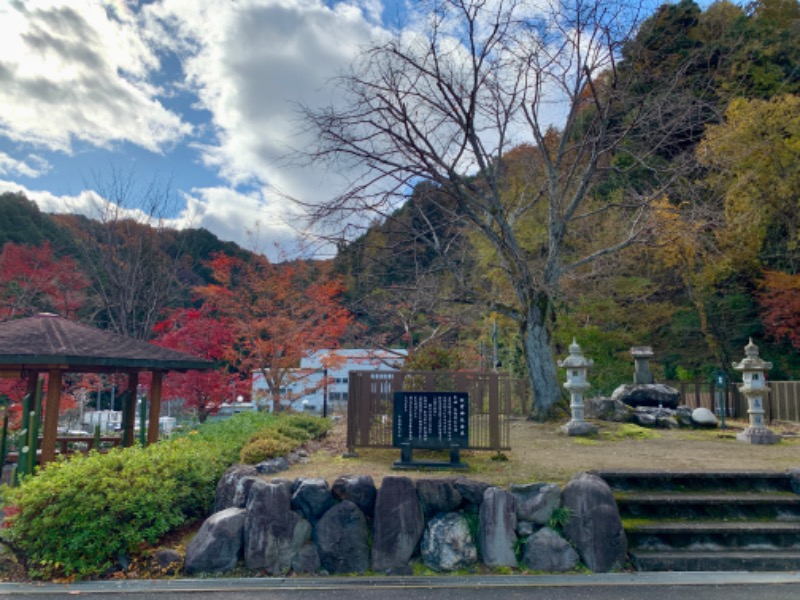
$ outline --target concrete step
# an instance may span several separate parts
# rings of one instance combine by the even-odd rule
[[[741,549],[796,549],[800,552],[800,522],[768,521],[668,521],[656,520],[651,523],[639,524],[630,524],[629,520],[625,526],[628,545],[632,552],[638,549],[666,551],[670,549],[702,550]]]
[[[704,492],[708,493],[719,492],[727,493],[734,492],[792,492],[790,477],[784,472],[695,472],[627,471],[594,471],[593,473],[603,478],[614,491],[621,492],[669,491],[680,492]]]
[[[772,550],[752,550],[746,551],[738,550],[736,551],[636,551],[631,553],[632,564],[640,571],[791,571],[800,570],[800,551]]]
[[[688,492],[684,493],[668,492],[626,492],[615,494],[620,513],[623,518],[663,518],[671,520],[684,519],[708,519],[725,520],[729,519],[750,520],[775,519],[782,521],[800,520],[800,495],[789,492],[729,493],[700,493]]]

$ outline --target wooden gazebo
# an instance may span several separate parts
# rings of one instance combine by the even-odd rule
[[[128,390],[132,398],[136,398],[139,374],[144,371],[153,372],[149,398],[148,444],[158,440],[163,372],[170,371],[205,370],[215,367],[211,361],[90,327],[47,313],[43,313],[33,317],[0,322],[0,377],[27,379],[28,391],[32,394],[35,390],[41,372],[49,375],[41,453],[42,465],[55,459],[59,407],[63,373],[123,373],[128,375]],[[126,422],[131,425],[123,433],[123,445],[133,445],[136,402],[127,402]]]

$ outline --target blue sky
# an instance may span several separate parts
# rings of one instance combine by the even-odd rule
[[[300,101],[317,107],[334,101],[324,87],[326,80],[347,66],[360,47],[383,37],[407,15],[403,0],[149,0],[0,0],[0,179],[0,191],[22,191],[48,212],[83,212],[91,215],[106,189],[115,171],[131,176],[143,187],[151,182],[170,187],[178,202],[169,215],[175,226],[205,227],[223,239],[268,251],[277,242],[291,253],[300,215],[286,196],[321,201],[343,182],[339,175],[310,168],[292,167],[286,159],[291,150],[304,144],[293,103]],[[134,190],[124,208],[135,209],[138,191]]]

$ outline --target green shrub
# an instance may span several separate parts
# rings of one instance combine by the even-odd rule
[[[276,422],[276,417],[258,413],[243,413],[226,420],[204,425],[184,435],[145,448],[115,449],[106,454],[90,453],[85,456],[78,454],[51,464],[34,477],[26,477],[18,488],[5,489],[3,499],[8,517],[4,523],[3,537],[25,555],[30,576],[49,578],[60,576],[86,578],[98,576],[125,556],[131,558],[141,551],[143,545],[155,543],[163,535],[187,522],[204,517],[211,507],[217,482],[226,468],[237,460],[239,451],[253,433]]]
[[[240,453],[240,462],[246,464],[256,464],[262,461],[285,455],[297,446],[297,442],[278,433],[276,431],[273,436],[257,438],[243,447]]]
[[[5,491],[5,505],[15,507],[6,535],[15,548],[24,552],[31,577],[74,576],[78,578],[97,576],[110,567],[121,557],[136,554],[142,544],[154,543],[164,534],[190,520],[199,518],[207,513],[213,500],[216,483],[226,467],[210,444],[180,439],[146,448],[116,449],[104,455],[93,453],[53,463],[35,477],[26,478],[20,487]]]
[[[294,426],[289,423],[280,423],[273,429],[282,435],[302,444],[312,439],[312,434],[305,429]]]
[[[7,517],[3,524],[3,536],[15,550],[24,554],[30,577],[50,578],[64,576],[78,579],[96,577],[115,565],[123,557],[134,558],[148,544],[154,544],[167,533],[186,523],[206,516],[211,507],[217,482],[227,467],[238,460],[243,447],[256,432],[267,431],[269,435],[250,451],[250,463],[285,454],[298,445],[298,441],[279,433],[280,428],[302,429],[310,434],[327,431],[329,425],[321,419],[304,417],[295,424],[294,418],[261,413],[243,413],[221,421],[205,424],[196,429],[146,448],[115,449],[105,454],[76,455],[50,464],[34,477],[25,477],[19,487],[4,489],[3,498]],[[264,458],[253,460],[258,449]]]
[[[316,439],[325,435],[329,432],[332,427],[332,423],[329,419],[300,414],[294,414],[286,416],[285,421],[288,425],[305,430],[311,435],[312,439]]]

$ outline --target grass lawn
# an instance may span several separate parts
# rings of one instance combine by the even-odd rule
[[[727,430],[652,430],[630,425],[597,422],[601,432],[594,438],[575,438],[558,433],[559,422],[541,424],[521,419],[511,423],[512,450],[499,457],[494,452],[462,451],[462,461],[469,465],[469,471],[396,471],[391,468],[394,461],[399,460],[399,449],[358,449],[358,458],[342,458],[345,451],[345,425],[340,421],[324,440],[315,444],[309,463],[294,466],[282,476],[287,477],[321,477],[331,482],[338,476],[344,474],[370,474],[378,485],[386,475],[406,475],[413,478],[465,476],[503,486],[513,483],[548,482],[564,484],[580,471],[612,469],[688,471],[782,471],[792,467],[800,467],[800,423],[774,423],[770,428],[786,437],[781,443],[771,446],[750,445],[736,440],[735,435],[747,425],[744,421],[726,421]],[[427,453],[415,450],[414,459],[450,460],[446,453]]]

